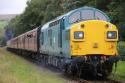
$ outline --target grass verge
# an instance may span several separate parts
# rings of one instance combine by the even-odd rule
[[[39,67],[32,63],[26,60],[11,53],[6,51],[5,49],[0,48],[0,83],[65,83],[65,81],[61,76],[60,77],[58,73],[54,73],[49,70],[48,70],[44,68]]]
[[[110,77],[110,78],[115,80],[122,81],[124,83],[125,81],[125,61],[119,61],[117,64],[117,68],[115,73],[115,67],[113,73]]]

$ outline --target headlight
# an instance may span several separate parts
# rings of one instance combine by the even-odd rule
[[[117,32],[115,31],[108,31],[107,34],[107,39],[116,39],[117,37]]]
[[[76,31],[75,33],[74,31],[74,39],[83,39],[84,37],[84,32],[80,31]]]

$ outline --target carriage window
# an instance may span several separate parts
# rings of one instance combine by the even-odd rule
[[[70,24],[78,22],[80,19],[80,12],[76,12],[72,14],[69,16],[69,23],[72,23]]]
[[[97,11],[96,10],[95,15],[96,20],[102,20],[107,21],[107,20],[106,16],[101,13],[102,12]]]
[[[82,20],[93,20],[94,18],[94,11],[90,10],[84,10],[81,12],[81,16]]]

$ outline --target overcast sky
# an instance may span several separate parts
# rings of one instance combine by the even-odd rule
[[[0,0],[0,14],[18,14],[22,13],[25,9],[26,5],[26,1],[28,0]]]

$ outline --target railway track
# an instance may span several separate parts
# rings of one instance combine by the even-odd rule
[[[107,79],[109,80],[100,80],[102,81],[98,80],[88,80],[80,79],[78,80],[69,80],[65,83],[124,83],[122,82],[121,82],[113,80]]]
[[[65,78],[67,79],[66,83],[125,83],[125,82],[122,82],[110,79],[101,79],[103,80],[99,79],[90,79],[92,78],[88,79],[90,78],[86,79],[81,78],[71,77],[70,76]]]
[[[79,79],[75,80],[71,80],[66,83],[122,83],[124,82],[120,82],[115,80],[108,79],[104,80],[88,80],[82,79]]]

